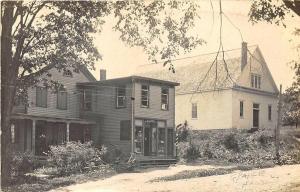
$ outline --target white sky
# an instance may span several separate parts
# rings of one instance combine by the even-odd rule
[[[244,41],[248,42],[248,46],[257,44],[260,48],[277,85],[282,84],[284,89],[292,83],[294,73],[290,68],[287,63],[295,57],[295,50],[294,45],[296,37],[291,35],[292,30],[300,23],[300,17],[290,19],[286,23],[288,28],[279,27],[274,24],[260,23],[253,25],[248,21],[248,14],[250,7],[250,1],[226,0],[222,0],[223,11],[237,27],[241,30]],[[119,38],[118,33],[112,30],[113,20],[109,20],[103,27],[103,31],[96,37],[96,44],[100,52],[103,56],[103,60],[99,61],[96,66],[96,71],[92,71],[96,78],[99,79],[99,69],[107,69],[107,78],[112,78],[131,75],[136,70],[137,66],[149,63],[147,56],[143,53],[142,49],[137,47],[131,48],[125,45]],[[210,5],[209,0],[204,0],[200,2],[200,12],[201,20],[197,27],[198,35],[208,43],[192,51],[189,55],[195,55],[213,52],[217,51],[219,43],[219,17],[218,13],[219,9],[218,1],[213,1],[215,15],[214,26],[212,16],[213,12]],[[223,44],[225,49],[239,48],[241,45],[241,39],[238,30],[223,17]],[[178,58],[186,57],[187,55],[178,56]],[[293,39],[292,43],[289,39]],[[299,36],[297,40],[299,43]]]

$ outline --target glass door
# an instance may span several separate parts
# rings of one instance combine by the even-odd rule
[[[144,120],[144,155],[146,156],[150,156],[157,155],[157,122],[154,120]]]

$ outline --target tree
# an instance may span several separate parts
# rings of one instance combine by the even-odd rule
[[[284,20],[288,14],[292,12],[292,13],[298,15],[296,16],[300,16],[300,1],[296,0],[279,0],[275,1],[269,0],[254,0],[251,5],[251,7],[249,13],[249,20],[255,23],[259,22],[260,21],[265,21],[271,23],[275,22],[274,23],[278,25],[281,24],[285,25]]]
[[[296,0],[290,0],[276,1],[276,2],[269,0],[255,0],[252,4],[249,14],[249,20],[255,23],[261,21],[266,21],[270,23],[274,23],[278,25],[282,24],[284,27],[286,26],[284,22],[288,14],[292,12],[292,15],[300,16],[300,1]],[[298,58],[290,62],[292,67],[295,71],[295,76],[294,81],[290,87],[285,90],[284,97],[284,105],[283,120],[284,124],[289,125],[295,125],[297,126],[300,120],[300,61],[299,54],[300,46],[299,42],[295,49],[298,53]],[[299,38],[300,30],[299,26],[296,26],[294,33],[295,38]]]
[[[292,85],[292,86],[287,89],[284,94],[284,107],[283,120],[284,124],[289,125],[295,125],[296,127],[297,128],[300,121],[300,64],[298,63],[296,63],[294,68],[295,70],[295,80]]]
[[[129,45],[142,47],[151,60],[155,61],[159,58],[165,61],[165,64],[170,63],[171,59],[183,52],[188,52],[205,41],[189,33],[194,26],[194,22],[198,17],[197,12],[198,8],[194,2],[183,2],[158,0],[149,2],[137,1],[130,2],[126,1],[115,2],[95,1],[66,1],[62,2],[40,1],[1,1],[1,20],[2,24],[1,41],[1,76],[2,86],[1,99],[2,103],[1,140],[1,185],[8,185],[11,178],[11,134],[10,125],[12,108],[16,99],[26,100],[26,94],[27,88],[41,82],[52,88],[60,86],[60,82],[51,79],[50,69],[55,69],[62,71],[72,68],[75,73],[79,67],[86,67],[94,70],[94,64],[101,56],[93,42],[93,34],[101,32],[101,27],[105,22],[105,16],[111,15],[116,18],[117,22],[114,29],[120,32],[120,39]]]

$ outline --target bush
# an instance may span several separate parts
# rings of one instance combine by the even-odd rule
[[[223,141],[225,147],[228,149],[232,150],[236,152],[239,152],[239,147],[238,142],[235,136],[235,134],[231,134],[233,133],[230,134],[225,136],[224,141],[224,143]]]
[[[176,128],[176,141],[179,142],[187,142],[189,135],[189,128],[186,120],[183,124],[179,124]]]
[[[177,149],[178,149],[178,155],[181,159],[182,160],[192,161],[195,160],[200,157],[200,152],[199,148],[195,145],[191,143],[187,142],[180,142]]]
[[[268,165],[276,163],[275,157],[274,130],[259,130],[250,134],[246,130],[227,129],[229,130],[224,130],[190,131],[191,144],[193,143],[193,148],[198,149],[200,154],[198,156],[205,160],[218,160],[235,163],[250,165],[257,167],[264,167],[267,163]],[[281,135],[280,148],[280,164],[287,164],[300,163],[300,144],[289,135]],[[178,155],[180,159],[186,160],[190,159],[188,154],[188,149],[191,148],[190,144],[186,142],[180,142],[178,145]]]
[[[59,175],[68,175],[72,173],[82,172],[88,170],[92,169],[103,163],[101,158],[106,152],[106,148],[98,149],[92,146],[91,142],[84,143],[76,142],[69,142],[64,145],[50,146],[50,150],[48,160],[52,165],[56,167]]]
[[[27,152],[23,153],[17,153],[13,155],[12,166],[12,172],[14,176],[22,176],[26,173],[31,172],[34,168],[34,164],[35,166],[36,159],[31,153]]]

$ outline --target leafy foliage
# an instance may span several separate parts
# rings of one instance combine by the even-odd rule
[[[27,152],[23,153],[18,153],[13,155],[12,166],[13,175],[18,176],[25,176],[23,175],[29,172],[34,170],[34,166],[36,163],[36,159],[31,153]]]
[[[291,87],[290,87],[285,91],[284,96],[284,108],[283,118],[284,124],[289,125],[295,125],[297,126],[300,121],[300,62],[295,62],[294,65],[295,75],[295,79]]]
[[[69,142],[64,145],[50,146],[49,158],[48,161],[55,167],[56,167],[59,175],[67,175],[73,173],[84,172],[82,171],[90,170],[104,163],[101,158],[106,152],[105,147],[100,150],[92,146],[91,142],[84,143],[76,142]]]
[[[191,148],[195,148],[199,150],[199,154],[198,158],[205,160],[220,160],[228,162],[250,165],[260,167],[269,163],[274,164],[275,155],[274,132],[267,130],[261,130],[253,133],[249,133],[243,130],[218,130],[214,131],[192,131],[191,136],[191,142],[195,145]],[[291,136],[282,134],[280,144],[280,163],[289,164],[300,162],[300,144]],[[179,143],[178,153],[179,159],[188,160],[187,149],[192,147],[186,142]],[[235,140],[232,143],[229,139]]]
[[[189,128],[186,120],[183,124],[181,124],[177,125],[176,130],[176,142],[184,142],[188,141],[189,132]]]

